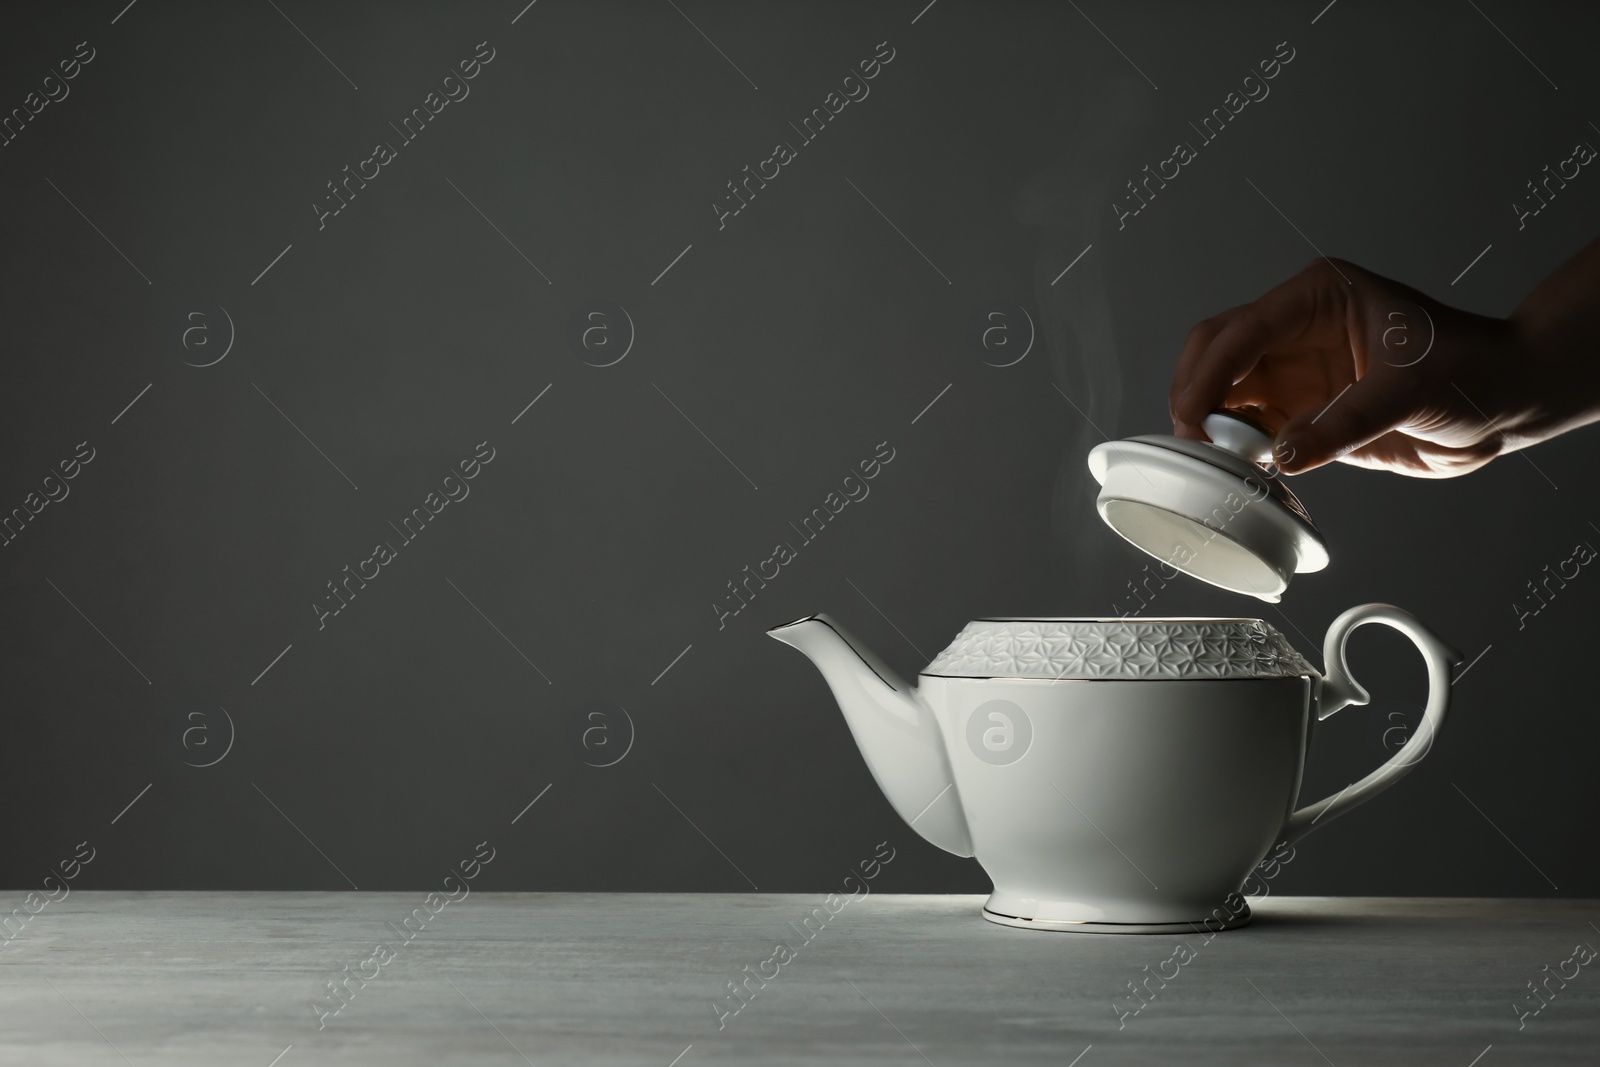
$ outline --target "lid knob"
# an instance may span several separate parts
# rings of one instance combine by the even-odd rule
[[[1251,462],[1262,463],[1270,461],[1272,453],[1273,437],[1251,422],[1236,415],[1220,413],[1210,414],[1202,420],[1202,427],[1214,444]]]

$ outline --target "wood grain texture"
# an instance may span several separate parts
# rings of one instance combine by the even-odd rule
[[[1015,931],[982,921],[978,896],[869,896],[805,927],[821,898],[802,895],[584,895],[472,893],[406,941],[394,929],[422,895],[393,893],[201,893],[81,891],[42,912],[0,952],[0,1062],[11,1064],[258,1065],[345,1064],[607,1064],[693,1067],[705,1062],[796,1064],[1051,1064],[1096,1067],[1121,1063],[1447,1065],[1492,1067],[1506,1063],[1593,1064],[1600,1046],[1600,975],[1585,967],[1519,1032],[1513,1002],[1584,942],[1600,945],[1600,902],[1407,898],[1265,898],[1251,927],[1203,938],[1073,936]],[[319,1031],[312,1001],[336,1004],[323,984],[361,965],[382,941],[394,954]],[[793,954],[720,1030],[713,1002],[768,960],[781,940]],[[1140,1011],[1120,1019],[1113,1003],[1130,1004],[1127,982],[1177,970]],[[1169,964],[1179,939],[1191,949],[1186,963]]]

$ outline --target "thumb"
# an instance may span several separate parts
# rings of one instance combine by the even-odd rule
[[[1366,445],[1397,427],[1412,413],[1412,398],[1409,391],[1381,366],[1375,366],[1365,377],[1354,382],[1324,406],[1297,414],[1279,430],[1273,449],[1274,463],[1286,473],[1300,473],[1336,460]]]

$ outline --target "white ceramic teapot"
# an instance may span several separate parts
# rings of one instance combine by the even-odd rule
[[[974,621],[910,685],[825,614],[772,628],[769,635],[804,652],[823,673],[878,784],[899,814],[930,842],[959,856],[976,856],[995,884],[983,916],[996,923],[1036,930],[1142,933],[1240,926],[1250,915],[1237,890],[1275,843],[1293,841],[1395,783],[1429,751],[1448,710],[1451,667],[1462,657],[1405,611],[1373,603],[1343,612],[1326,633],[1323,674],[1318,672],[1272,626],[1255,619],[1152,619],[991,618]],[[1296,808],[1313,723],[1369,697],[1347,670],[1344,649],[1350,631],[1369,622],[1392,626],[1415,642],[1428,666],[1429,690],[1422,721],[1405,745],[1383,765],[1334,796]]]

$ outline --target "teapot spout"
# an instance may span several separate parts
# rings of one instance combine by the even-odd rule
[[[936,717],[914,688],[827,615],[818,614],[769,629],[768,635],[805,653],[826,679],[877,784],[902,818],[932,844],[961,857],[973,856],[972,842]]]

